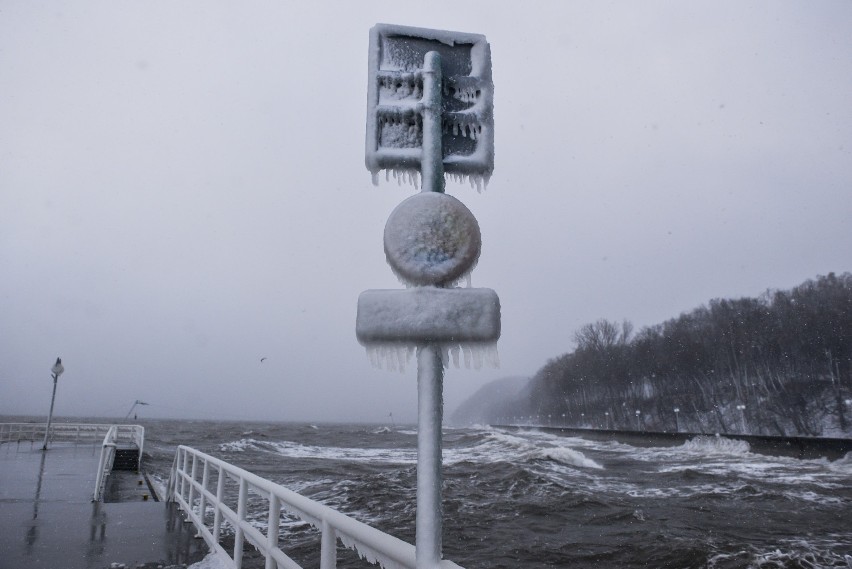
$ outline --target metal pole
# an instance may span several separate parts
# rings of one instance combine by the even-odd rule
[[[442,135],[442,78],[441,57],[438,52],[430,51],[424,56],[423,81],[423,135],[421,165],[422,183],[422,191],[444,192],[445,186],[443,166]]]
[[[52,420],[52,416],[54,408],[55,397],[58,377],[56,373],[52,374],[53,380],[53,385],[52,396],[49,413],[43,445],[42,450],[47,450],[47,447],[51,424]]]
[[[417,349],[418,371],[418,456],[417,479],[416,532],[415,540],[417,569],[432,569],[438,567],[442,554],[442,507],[441,498],[442,476],[441,469],[442,465],[443,365],[437,345],[423,345]],[[438,52],[431,51],[425,54],[423,72],[423,141],[421,163],[422,191],[443,192],[445,188],[443,167],[442,134],[442,78],[441,57]]]
[[[415,540],[417,569],[434,569],[440,563],[442,546],[442,510],[441,497],[442,475],[442,421],[443,403],[442,398],[443,366],[438,348],[434,345],[426,345],[418,348],[417,354],[418,366],[418,454],[417,477],[416,533]]]

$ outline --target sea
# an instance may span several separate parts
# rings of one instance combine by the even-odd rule
[[[550,429],[481,427],[443,429],[443,556],[469,569],[579,567],[626,568],[852,568],[852,452],[837,460],[806,460],[753,453],[746,442],[701,435],[677,446],[639,447],[621,443],[585,440]],[[323,424],[151,420],[141,422],[146,428],[145,467],[155,486],[165,487],[178,444],[191,446],[298,492],[408,542],[415,543],[416,427],[403,425]],[[305,566],[318,566],[319,538],[315,529],[295,518],[282,521],[280,533],[284,551]],[[250,502],[248,520],[266,531],[266,503]],[[338,567],[370,567],[355,554],[341,554]],[[245,566],[256,566],[260,561],[249,559]]]

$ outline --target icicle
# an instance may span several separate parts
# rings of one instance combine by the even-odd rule
[[[456,368],[459,368],[459,356],[460,348],[458,345],[454,345],[451,347],[451,351],[453,362]]]
[[[385,369],[396,372],[404,372],[414,353],[414,347],[403,344],[380,344],[367,345],[366,350],[372,366],[378,369]]]
[[[482,344],[478,343],[470,344],[447,343],[437,345],[440,355],[443,368],[448,370],[451,366],[460,369],[462,357],[466,369],[500,368],[499,355],[495,343]],[[386,370],[392,372],[404,373],[415,358],[416,350],[414,345],[391,343],[380,343],[366,346],[366,353],[371,364],[374,368]]]
[[[404,357],[406,356],[405,351],[399,350],[395,350],[396,362],[400,371],[404,371],[406,362]]]
[[[478,370],[482,368],[483,360],[483,353],[482,349],[478,346],[471,348],[472,355],[474,364],[474,368]]]
[[[438,346],[439,351],[442,365],[442,368],[445,370],[449,368],[450,360],[449,354],[450,346],[441,344],[443,345]]]

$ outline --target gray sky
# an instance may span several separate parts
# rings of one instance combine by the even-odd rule
[[[368,30],[377,21],[485,34],[491,45],[495,88],[495,172],[486,192],[449,182],[447,190],[473,210],[483,233],[483,252],[472,285],[496,289],[502,301],[501,368],[476,371],[449,369],[444,382],[447,413],[483,384],[500,376],[531,375],[548,360],[573,348],[573,331],[596,318],[630,319],[639,330],[718,297],[753,296],[769,288],[788,288],[820,273],[852,271],[852,3],[847,0],[810,2],[515,2],[314,2],[56,2],[0,0],[0,413],[46,414],[51,392],[50,367],[59,355],[67,367],[58,389],[56,413],[123,416],[136,398],[152,403],[140,415],[293,420],[416,420],[416,381],[413,365],[403,374],[374,369],[353,335],[357,297],[366,288],[402,288],[384,261],[382,231],[390,210],[416,190],[392,182],[373,187],[364,162]]]

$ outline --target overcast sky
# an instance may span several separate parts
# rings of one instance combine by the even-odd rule
[[[485,192],[450,182],[447,189],[477,215],[484,246],[472,285],[496,289],[502,302],[501,368],[446,371],[445,398],[448,413],[483,384],[504,376],[530,376],[549,359],[571,350],[574,330],[599,318],[631,320],[639,330],[719,297],[755,296],[769,288],[789,288],[810,277],[852,270],[852,7],[848,0],[808,2],[514,2],[511,7],[495,2],[74,1],[0,0],[0,414],[47,414],[51,390],[50,367],[60,355],[67,369],[59,381],[56,414],[124,416],[136,398],[150,403],[139,416],[328,421],[415,421],[416,383],[414,364],[403,374],[373,368],[354,334],[356,300],[363,289],[402,287],[385,263],[381,235],[388,215],[414,188],[383,182],[375,188],[364,165],[368,32],[378,22],[480,33],[491,43],[495,89],[495,172]]]

